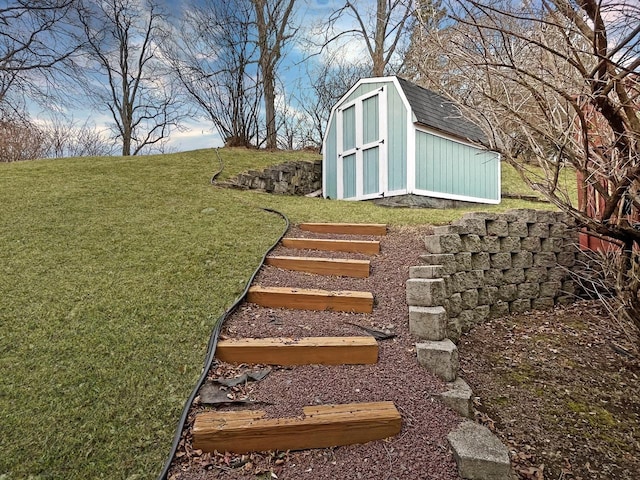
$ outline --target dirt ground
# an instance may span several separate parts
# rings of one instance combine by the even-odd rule
[[[640,479],[640,359],[633,352],[633,340],[618,333],[610,318],[593,302],[581,302],[574,305],[549,312],[535,312],[493,320],[462,337],[459,346],[461,362],[461,376],[467,380],[476,395],[476,418],[493,430],[510,449],[512,461],[519,478],[537,480]]]

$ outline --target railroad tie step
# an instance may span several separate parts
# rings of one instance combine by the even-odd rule
[[[260,410],[219,412],[215,411],[199,413],[196,417],[193,428],[193,446],[206,452],[223,451],[238,453],[273,450],[299,450],[365,443],[397,435],[401,429],[401,417],[393,402],[374,402],[336,405],[308,406],[303,408],[304,417],[264,419],[265,412]]]
[[[346,240],[328,239],[306,238],[298,238],[289,237],[281,239],[281,243],[285,248],[314,250],[329,251],[335,251],[366,254],[373,255],[380,253],[380,242],[376,240]]]
[[[308,289],[285,287],[275,287],[253,286],[248,289],[247,301],[261,306],[273,308],[282,308],[302,310],[335,311],[366,313],[371,313],[373,309],[373,294],[369,292],[355,291],[331,291],[315,289]]]
[[[387,224],[374,224],[352,223],[303,223],[298,226],[301,230],[319,233],[347,234],[352,235],[387,235]]]
[[[341,276],[361,278],[365,278],[369,276],[370,268],[370,261],[366,260],[342,259],[321,258],[309,257],[277,256],[270,256],[266,257],[266,264],[284,269],[331,276]]]
[[[290,338],[248,338],[219,340],[216,350],[216,357],[220,360],[230,363],[254,363],[274,365],[313,365],[376,364],[378,356],[378,345],[375,338],[367,336],[357,336],[353,337],[306,337],[294,339]]]

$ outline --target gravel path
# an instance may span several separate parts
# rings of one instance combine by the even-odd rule
[[[232,394],[262,402],[258,408],[265,410],[269,417],[299,416],[306,405],[356,402],[393,401],[403,417],[402,432],[396,437],[367,444],[297,452],[265,453],[240,456],[203,453],[192,449],[189,428],[185,429],[182,444],[170,473],[170,479],[190,480],[210,478],[235,479],[275,478],[282,479],[384,479],[388,480],[437,479],[458,479],[457,470],[445,436],[461,421],[457,415],[431,399],[431,395],[445,389],[441,381],[417,365],[414,344],[416,340],[408,331],[408,310],[405,299],[405,286],[409,266],[419,264],[418,257],[422,253],[421,228],[391,229],[386,237],[352,236],[313,234],[292,228],[287,236],[381,240],[381,254],[373,256],[348,253],[323,252],[278,248],[273,254],[341,258],[371,259],[371,276],[365,279],[321,276],[283,270],[269,266],[263,267],[253,284],[267,286],[284,286],[333,290],[361,290],[373,292],[375,304],[373,314],[360,314],[273,309],[244,304],[228,319],[223,331],[223,336],[235,338],[365,335],[362,330],[345,322],[393,332],[397,337],[380,342],[379,362],[375,365],[277,367],[261,382],[238,388]],[[209,377],[235,376],[243,368],[217,363]],[[204,407],[196,403],[192,409],[190,420]]]

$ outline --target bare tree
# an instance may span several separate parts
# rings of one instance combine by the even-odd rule
[[[5,2],[0,7],[0,106],[5,110],[21,111],[24,107],[23,99],[26,95],[33,101],[48,101],[56,94],[55,89],[49,88],[57,79],[70,75],[73,64],[71,60],[78,47],[72,35],[76,0],[14,0]]]
[[[622,1],[601,2],[597,0],[546,0],[516,5],[506,1],[462,0],[448,6],[452,14],[447,27],[431,37],[431,42],[442,52],[437,63],[441,72],[421,77],[422,81],[449,94],[487,132],[487,146],[500,152],[503,159],[516,167],[530,185],[592,232],[618,241],[622,247],[622,260],[619,267],[618,288],[627,307],[639,324],[640,312],[639,281],[631,274],[640,241],[640,225],[636,217],[640,207],[640,76],[640,7],[636,2]],[[573,204],[561,181],[564,166],[571,166],[578,175],[579,189],[586,199],[581,208]],[[530,168],[526,161],[534,159],[539,168]]]
[[[172,128],[176,127],[184,112],[159,56],[160,46],[164,39],[163,16],[157,3],[152,0],[143,1],[133,0],[106,0],[86,4],[80,15],[85,37],[85,48],[93,78],[89,85],[89,94],[94,95],[98,106],[109,110],[114,122],[114,134],[122,143],[122,156],[136,155],[146,148],[161,145],[167,138]]]
[[[306,128],[307,136],[305,140],[305,146],[314,146],[320,150],[323,142],[324,135],[332,108],[343,95],[360,79],[368,75],[371,67],[364,62],[360,64],[346,61],[339,54],[335,53],[320,64],[310,70],[308,74],[310,85],[306,90],[300,89],[300,93],[295,96],[307,118],[306,123],[310,125]]]
[[[287,43],[296,33],[297,29],[291,26],[292,14],[296,0],[251,0],[254,6],[257,31],[257,44],[259,51],[259,63],[265,110],[266,133],[265,146],[269,149],[277,149],[277,127],[275,99],[276,95],[276,82],[277,68],[283,54],[283,50]]]
[[[257,45],[252,41],[253,25],[253,6],[250,0],[235,0],[223,2],[211,0],[206,2],[197,2],[185,10],[185,17],[171,44],[167,45],[166,54],[171,62],[172,70],[194,104],[213,124],[227,146],[240,146],[249,147],[258,141],[259,125],[259,104],[261,100],[259,78],[257,74]]]
[[[413,9],[412,0],[375,0],[375,9],[371,9],[371,2],[359,0],[347,0],[344,6],[336,11],[330,16],[326,30],[328,33],[323,48],[343,37],[355,37],[363,40],[371,60],[371,75],[376,76],[383,76],[390,70],[399,70],[400,65],[393,65],[393,60],[407,33],[411,29]],[[351,18],[355,25],[349,29],[332,34],[338,21],[345,16]]]

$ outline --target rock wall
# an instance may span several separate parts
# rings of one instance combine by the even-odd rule
[[[429,340],[458,339],[460,334],[489,318],[536,309],[551,309],[555,304],[573,301],[576,288],[568,273],[577,261],[577,232],[574,221],[563,213],[520,209],[501,214],[475,212],[466,214],[452,225],[434,228],[433,234],[425,237],[426,254],[421,256],[424,265],[411,267],[406,289],[411,331],[420,338]]]
[[[224,184],[236,188],[260,190],[272,193],[294,195],[304,195],[318,190],[322,188],[322,163],[320,159],[314,162],[302,161],[293,161],[270,167],[262,171],[253,170],[238,175]]]

